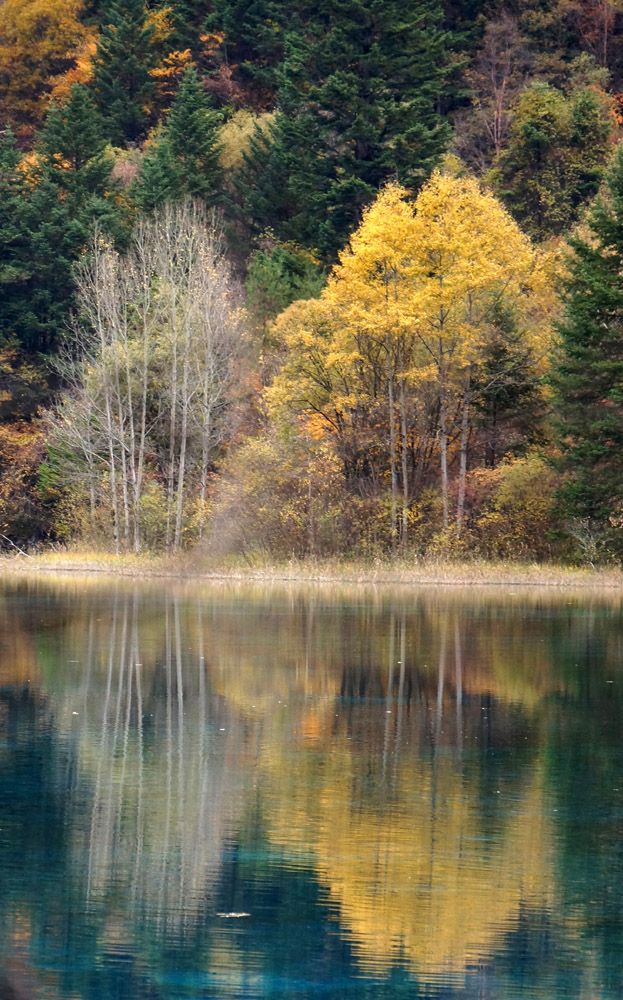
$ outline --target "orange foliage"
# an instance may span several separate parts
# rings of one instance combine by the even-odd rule
[[[39,467],[45,456],[44,436],[41,427],[34,422],[21,420],[11,423],[0,424],[0,533],[18,544],[24,544],[40,535],[44,512],[36,488],[36,480]]]
[[[97,36],[94,29],[87,29],[88,33],[74,55],[75,65],[61,75],[50,80],[51,90],[50,96],[52,100],[62,103],[67,99],[74,83],[88,84],[91,80],[93,75],[92,59],[95,54],[97,45]]]
[[[93,31],[81,23],[82,0],[6,0],[0,7],[0,90],[3,94],[5,115],[19,135],[29,137],[36,126],[42,121],[50,101],[55,82],[85,60],[85,51],[93,37]]]
[[[151,77],[155,80],[156,90],[156,103],[159,108],[168,108],[177,92],[180,82],[187,68],[192,62],[192,55],[189,49],[181,51],[174,51],[168,54],[161,65],[151,71]]]

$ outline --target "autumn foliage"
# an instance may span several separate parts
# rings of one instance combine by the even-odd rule
[[[578,477],[568,461],[563,393],[556,388],[565,363],[555,341],[564,309],[580,307],[570,290],[565,240],[581,255],[596,239],[606,257],[619,242],[585,235],[590,204],[604,183],[621,130],[623,8],[613,0],[549,0],[463,5],[430,0],[347,0],[339,5],[239,0],[103,0],[5,0],[0,9],[0,346],[23,372],[46,369],[26,410],[11,397],[2,405],[3,458],[0,472],[7,545],[91,535],[116,549],[192,545],[283,555],[468,553],[543,558],[623,551],[615,539],[621,523],[618,463],[604,509],[568,502]],[[176,284],[196,228],[174,239],[172,218],[198,218],[213,235],[228,294],[215,293],[209,264],[197,265],[195,291],[177,295]],[[596,360],[617,309],[582,327],[594,331]],[[145,233],[163,232],[170,262],[146,253]],[[116,264],[85,293],[84,281],[101,254]],[[105,330],[99,322],[105,300],[110,313]],[[586,483],[601,472],[588,463]],[[205,304],[201,320],[192,298]]]

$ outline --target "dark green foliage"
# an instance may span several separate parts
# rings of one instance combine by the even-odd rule
[[[514,331],[514,335],[500,336],[491,343],[483,360],[474,373],[474,391],[475,427],[483,444],[482,456],[485,467],[494,468],[509,453],[516,455],[524,453],[528,446],[544,443],[544,425],[545,410],[542,398],[540,382],[531,353],[524,348],[520,334]]]
[[[207,30],[224,34],[223,56],[233,70],[236,82],[247,96],[249,103],[260,109],[264,109],[272,104],[278,88],[278,70],[283,60],[286,30],[301,29],[305,4],[300,2],[281,3],[274,0],[214,0],[212,13],[206,21]]]
[[[7,307],[13,295],[23,285],[29,273],[25,267],[26,244],[21,224],[26,193],[23,175],[17,170],[20,160],[20,155],[15,146],[15,137],[9,128],[0,137],[0,310],[0,331],[6,329]]]
[[[440,101],[444,114],[452,114],[458,109],[471,103],[471,92],[465,77],[465,71],[469,66],[472,59],[482,38],[485,24],[484,14],[485,0],[447,0],[443,5],[444,17],[443,24],[445,39],[447,64]]]
[[[164,126],[144,158],[140,174],[134,186],[135,201],[145,210],[150,210],[165,202],[188,196],[212,203],[217,200],[221,184],[219,159],[218,129],[221,123],[221,115],[210,108],[209,98],[194,67],[188,67],[178,94]]]
[[[99,110],[104,119],[107,137],[118,145],[139,140],[145,133],[150,118],[146,107],[154,88],[150,74],[154,61],[152,46],[153,26],[147,23],[147,13],[143,0],[113,0],[107,12],[106,23],[102,25],[93,65],[94,71],[93,88]]]
[[[32,191],[28,191],[16,206],[15,219],[20,229],[20,241],[3,250],[5,273],[13,274],[13,280],[3,283],[0,292],[0,337],[6,341],[15,341],[27,350],[50,352],[65,329],[73,296],[72,266],[85,243],[85,226],[59,197],[57,186],[45,176]]]
[[[150,212],[160,205],[180,198],[182,193],[182,179],[180,169],[167,140],[166,131],[162,128],[156,137],[153,144],[144,155],[138,175],[130,191],[134,201],[143,211]]]
[[[50,351],[66,329],[73,300],[73,266],[90,242],[94,222],[117,238],[123,238],[124,224],[116,199],[116,189],[111,177],[112,162],[106,155],[98,117],[88,91],[80,85],[74,85],[68,102],[61,108],[52,106],[38,143],[39,162],[34,176],[27,182],[18,167],[20,159],[9,135],[5,135],[0,150],[0,182],[3,194],[0,211],[0,230],[3,236],[0,266],[0,337],[5,341],[15,341],[29,351]]]
[[[508,149],[503,153],[493,178],[501,196],[517,219],[532,237],[539,239],[563,233],[576,219],[580,208],[597,190],[609,152],[609,139],[613,124],[603,99],[592,89],[579,90],[568,98],[560,91],[544,83],[535,83],[524,91],[516,107]]]
[[[217,132],[222,120],[221,115],[211,109],[208,95],[199,79],[195,68],[191,66],[186,71],[178,94],[167,119],[166,126],[167,141],[182,171],[185,194],[208,201],[213,200],[220,181],[219,157],[220,151]]]
[[[67,102],[60,107],[53,105],[50,110],[37,147],[41,158],[41,169],[44,176],[56,186],[65,206],[84,226],[86,231],[90,230],[92,221],[96,220],[100,228],[122,240],[126,226],[116,200],[118,192],[111,175],[113,160],[102,133],[103,125],[89,90],[84,85],[74,84]]]
[[[39,149],[48,167],[59,179],[63,176],[77,177],[82,170],[89,170],[94,176],[91,186],[98,183],[101,177],[110,169],[101,158],[106,145],[103,135],[103,126],[90,92],[86,86],[75,83],[71,90],[69,98],[63,106],[52,105],[39,138]]]
[[[245,196],[244,208],[256,233],[272,227],[278,238],[317,248],[326,259],[334,257],[359,217],[362,207],[371,201],[380,186],[391,177],[415,190],[427,176],[446,144],[449,129],[436,110],[443,82],[445,38],[440,26],[441,12],[437,0],[411,0],[407,5],[388,0],[344,0],[340,3],[320,3],[305,33],[290,32],[285,39],[285,58],[279,73],[279,114],[274,128],[272,145],[258,137],[240,186]]]
[[[623,151],[619,148],[607,179],[607,190],[597,201],[589,216],[590,237],[574,237],[571,242],[572,250],[564,293],[565,313],[559,328],[559,343],[555,361],[554,387],[556,391],[557,431],[561,455],[560,464],[568,477],[561,501],[565,513],[581,522],[588,533],[594,530],[602,532],[610,547],[623,552],[623,397],[623,177]]]
[[[309,253],[293,244],[277,244],[256,250],[250,260],[245,287],[249,312],[260,331],[266,336],[269,324],[289,305],[296,300],[314,298],[319,295],[326,278],[320,270],[316,261]]]
[[[169,40],[170,49],[184,50],[189,49],[195,58],[201,54],[203,46],[202,37],[207,17],[211,14],[212,5],[210,0],[177,0],[170,8],[170,16],[173,30]]]

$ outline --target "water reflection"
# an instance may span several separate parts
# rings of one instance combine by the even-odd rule
[[[549,997],[616,997],[623,986],[623,836],[621,609],[619,597],[488,593],[172,587],[12,581],[0,593],[0,793],[3,807],[0,831],[1,951],[6,980],[0,994],[63,998],[343,996]]]

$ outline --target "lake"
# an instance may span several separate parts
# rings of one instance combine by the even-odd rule
[[[433,998],[486,1000],[609,1000],[623,995],[623,603],[619,593],[494,588],[444,589],[181,584],[51,578],[4,580],[0,592],[0,1000],[142,1000],[299,998],[303,1000]]]

